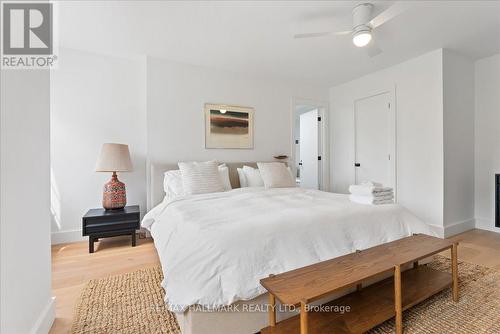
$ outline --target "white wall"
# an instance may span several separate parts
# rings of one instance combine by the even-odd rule
[[[500,229],[495,227],[494,220],[495,209],[494,202],[495,198],[494,177],[495,173],[500,173],[500,131],[499,127],[500,123],[500,54],[477,61],[475,64],[475,207],[476,227],[493,231],[500,232]]]
[[[474,65],[473,61],[455,52],[448,50],[443,50],[443,88],[444,142],[444,224],[447,234],[456,234],[474,228]]]
[[[59,69],[52,71],[52,139],[54,211],[52,226],[54,243],[81,239],[81,216],[88,208],[101,206],[101,187],[110,175],[92,172],[101,143],[108,141],[124,142],[130,145],[136,171],[119,176],[127,184],[129,201],[146,207],[146,161],[173,162],[181,160],[201,160],[214,158],[225,161],[266,160],[277,154],[291,154],[292,97],[326,101],[326,88],[310,82],[292,82],[244,76],[235,73],[177,63],[152,57],[128,59],[63,49]],[[448,50],[437,50],[408,61],[330,89],[331,119],[331,190],[344,193],[354,180],[353,100],[387,89],[395,91],[397,122],[397,184],[398,200],[428,223],[437,226],[438,232],[452,234],[473,226],[474,194],[476,225],[481,228],[493,229],[494,207],[493,174],[500,171],[500,161],[496,153],[499,137],[496,127],[498,120],[500,73],[500,55],[478,61],[475,70],[475,100],[472,61]],[[204,123],[203,106],[207,101],[255,107],[255,148],[251,150],[209,150],[204,148]],[[474,99],[476,112],[475,121],[473,117]],[[475,168],[472,158],[475,151]]]
[[[255,78],[218,70],[172,62],[156,58],[128,59],[67,49],[62,49],[58,68],[51,73],[52,94],[51,109],[52,186],[53,200],[52,243],[77,241],[81,239],[81,217],[87,209],[101,206],[102,186],[111,177],[106,173],[94,173],[94,167],[101,144],[105,142],[119,142],[129,144],[135,170],[131,173],[123,173],[118,176],[127,186],[128,204],[140,204],[143,212],[146,208],[146,160],[160,162],[175,162],[183,160],[195,160],[218,159],[222,161],[243,161],[272,160],[273,155],[282,154],[291,155],[292,97],[327,101],[328,88],[309,82],[292,83],[264,78]],[[225,149],[204,149],[204,104],[210,102],[255,107],[254,149],[249,150]]]
[[[102,187],[111,177],[110,173],[94,173],[95,165],[102,143],[113,142],[128,144],[131,154],[134,171],[130,173],[119,173],[119,179],[127,185],[127,204],[140,204],[143,214],[146,208],[146,132],[145,87],[145,60],[120,58],[68,49],[59,49],[59,67],[51,72],[51,136],[52,178],[52,207],[53,211],[52,230],[52,243],[68,242],[82,239],[81,232],[81,217],[88,209],[102,206]]]
[[[50,247],[50,229],[49,138],[49,101],[50,95],[49,72],[45,70],[1,70],[1,84],[0,177],[0,332],[5,334],[48,333],[54,318],[54,304],[51,296]]]
[[[293,146],[291,137],[292,117],[292,97],[303,98],[323,101],[327,100],[328,89],[310,82],[280,81],[264,78],[253,78],[233,73],[177,63],[155,58],[147,58],[147,80],[148,158],[153,162],[175,162],[185,160],[196,160],[217,159],[221,161],[269,161],[274,156],[280,154],[291,155]],[[254,149],[205,149],[204,140],[204,120],[203,105],[208,102],[248,106],[255,108],[254,127]]]
[[[397,184],[398,202],[405,206],[426,222],[436,226],[442,230],[443,222],[443,121],[442,50],[437,50],[391,67],[365,76],[330,89],[331,131],[331,149],[332,165],[330,179],[333,192],[347,193],[349,185],[354,183],[355,176],[354,167],[354,100],[382,91],[395,88],[397,127]]]

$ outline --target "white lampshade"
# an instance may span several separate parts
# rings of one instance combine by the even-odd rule
[[[95,169],[96,172],[125,172],[132,171],[132,165],[128,145],[123,144],[109,143],[104,143],[97,161]]]

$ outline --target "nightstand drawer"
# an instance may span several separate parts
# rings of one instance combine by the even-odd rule
[[[127,219],[125,220],[116,221],[100,222],[89,222],[86,224],[84,234],[88,234],[95,233],[111,231],[126,230],[139,229],[139,221],[135,219]]]

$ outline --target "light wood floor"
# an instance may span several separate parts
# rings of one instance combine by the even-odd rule
[[[56,319],[49,333],[69,333],[72,322],[75,303],[84,285],[90,280],[134,271],[159,264],[159,260],[152,239],[137,239],[137,247],[131,247],[131,240],[130,236],[119,237],[102,239],[95,244],[95,251],[92,255],[88,253],[88,242],[84,242],[56,245],[52,246],[52,286],[53,294],[56,298]]]
[[[100,278],[133,271],[160,263],[153,243],[151,239],[138,239],[138,244],[134,249],[130,245],[130,237],[118,237],[103,240],[96,244],[96,253],[88,254],[88,242],[82,242],[52,246],[52,281],[53,293],[56,297],[56,319],[50,333],[68,333],[71,326],[75,303],[83,286],[91,279]],[[465,261],[500,270],[500,234],[481,230],[472,230],[450,238],[459,241],[458,253],[459,259]],[[449,251],[442,254],[449,257]]]
[[[500,233],[498,233],[476,229],[455,236],[450,238],[452,240],[459,241],[458,252],[458,257],[460,260],[499,270],[500,270]],[[449,251],[443,253],[444,256],[450,257]]]

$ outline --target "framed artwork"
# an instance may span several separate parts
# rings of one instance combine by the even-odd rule
[[[205,148],[212,148],[245,149],[253,149],[253,127],[254,109],[249,107],[234,106],[215,104],[205,104],[204,110],[205,114]]]

